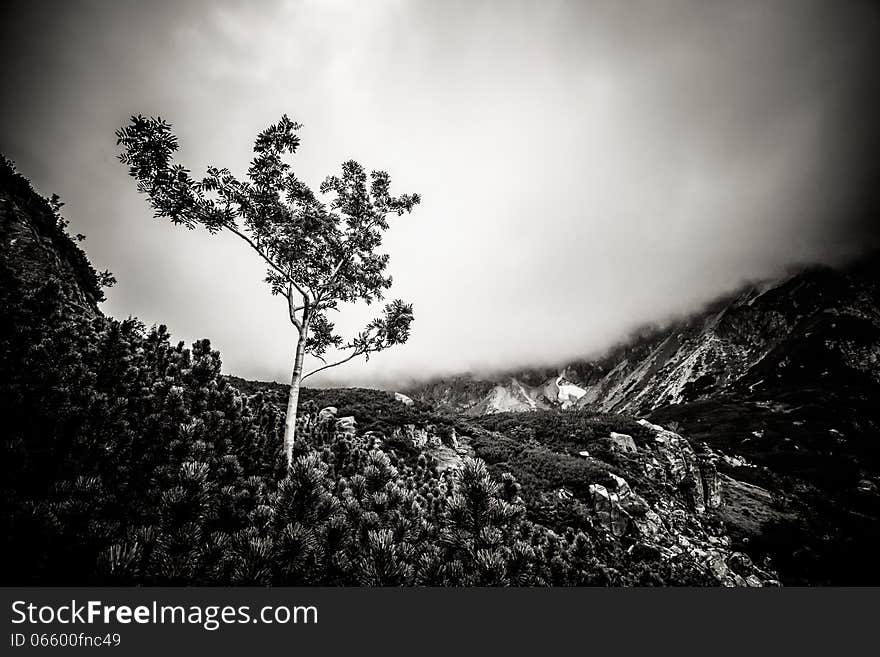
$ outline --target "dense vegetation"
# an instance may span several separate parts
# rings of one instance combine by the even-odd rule
[[[373,319],[355,336],[345,342],[327,315],[344,303],[381,301],[393,280],[385,271],[390,257],[379,252],[389,217],[409,213],[421,201],[418,194],[391,195],[388,172],[366,170],[355,161],[344,162],[340,174],[327,176],[315,193],[296,175],[289,158],[299,150],[301,126],[285,115],[257,135],[246,179],[238,180],[228,168],[208,167],[206,176],[200,180],[190,176],[190,170],[173,161],[179,146],[170,124],[160,118],[132,117],[129,123],[115,133],[122,149],[119,158],[136,181],[138,191],[145,194],[155,215],[191,229],[199,225],[213,235],[225,230],[243,241],[267,268],[265,280],[272,294],[286,298],[288,318],[298,334],[285,415],[284,445],[287,464],[291,465],[301,382],[319,372],[407,342],[414,317],[412,305],[398,299],[386,304],[380,316]],[[307,372],[302,368],[306,354],[324,361],[322,365]],[[333,363],[324,358],[328,350],[346,353]]]
[[[356,436],[319,421],[317,410],[333,393],[311,392],[302,413],[292,468],[287,470],[281,448],[282,412],[270,391],[241,392],[221,375],[221,358],[206,339],[189,347],[173,342],[165,326],[147,328],[134,319],[120,321],[103,316],[96,308],[102,278],[92,271],[78,247],[65,235],[57,209],[38,197],[4,160],[2,218],[3,257],[0,266],[0,412],[3,418],[2,534],[3,584],[205,584],[532,585],[705,583],[705,576],[693,566],[627,551],[585,521],[577,528],[558,520],[550,527],[529,518],[519,484],[511,474],[494,475],[481,459],[465,458],[461,469],[439,472],[427,457],[362,434],[369,426],[380,432],[424,417],[425,407],[392,405],[388,396],[379,396],[389,413],[366,412],[376,395],[349,392],[349,411],[363,419]]]
[[[301,400],[313,410],[328,407],[336,408],[340,417],[351,416],[355,418],[359,432],[379,431],[387,435],[396,428],[410,424],[421,426],[431,424],[437,427],[440,433],[447,433],[455,426],[462,426],[455,418],[437,413],[427,404],[421,402],[405,405],[396,400],[392,393],[379,390],[362,388],[322,389],[304,388],[301,393]],[[248,396],[260,394],[262,398],[280,406],[285,404],[289,386],[273,382],[251,381],[232,375],[225,378],[238,390]]]
[[[594,414],[589,412],[552,410],[529,413],[510,412],[482,416],[473,420],[474,424],[489,431],[476,434],[473,443],[475,453],[494,467],[494,471],[512,471],[523,486],[527,497],[536,506],[549,503],[546,492],[565,488],[577,498],[587,499],[590,483],[609,484],[611,473],[624,474],[628,482],[649,499],[657,499],[660,493],[644,474],[640,461],[612,448],[608,437],[611,431],[624,432],[633,437],[637,444],[645,444],[654,439],[651,432],[631,419],[609,414]],[[595,458],[585,459],[576,455],[584,449]]]

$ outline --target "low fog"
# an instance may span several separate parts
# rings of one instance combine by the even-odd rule
[[[295,340],[282,300],[268,293],[260,264],[236,238],[189,231],[155,219],[117,158],[114,131],[133,114],[159,115],[173,123],[182,145],[178,158],[198,175],[211,163],[245,173],[256,133],[286,112],[304,125],[295,171],[314,187],[348,158],[390,172],[396,192],[420,192],[424,200],[412,215],[393,219],[384,245],[395,281],[389,296],[414,302],[416,318],[410,342],[360,363],[351,363],[314,383],[388,386],[399,380],[467,371],[546,364],[600,353],[640,325],[684,314],[749,280],[777,275],[800,263],[842,261],[876,245],[877,86],[878,7],[868,2],[698,2],[441,2],[9,3],[1,28],[6,69],[2,82],[0,148],[43,194],[60,193],[71,231],[89,236],[82,246],[98,269],[110,269],[119,279],[102,308],[110,315],[166,324],[179,340],[210,337],[228,372],[254,379],[288,380]],[[378,308],[353,307],[335,318],[346,337],[366,323]]]

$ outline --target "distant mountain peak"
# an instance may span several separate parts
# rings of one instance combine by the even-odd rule
[[[880,350],[873,334],[880,329],[880,305],[876,263],[864,261],[879,258],[875,255],[841,269],[817,265],[779,278],[746,285],[738,292],[724,296],[706,307],[659,330],[643,331],[597,360],[568,363],[547,378],[547,368],[535,368],[510,376],[482,380],[460,377],[414,387],[410,391],[415,398],[443,405],[446,401],[432,392],[444,387],[446,397],[456,399],[454,410],[477,414],[511,411],[529,411],[547,408],[589,408],[613,412],[648,412],[664,406],[682,403],[739,387],[756,385],[759,370],[765,386],[779,379],[779,371],[770,377],[766,371],[769,362],[794,349],[796,358],[808,358],[796,344],[806,339],[818,340],[816,331],[826,333],[827,348],[838,356],[827,356],[836,362],[829,371],[851,370],[854,374],[865,374],[865,363],[874,363]],[[821,319],[833,316],[845,317],[851,324],[848,337],[841,337],[832,322]],[[535,386],[525,381],[543,381]]]

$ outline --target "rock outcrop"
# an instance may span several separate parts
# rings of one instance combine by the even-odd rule
[[[418,427],[414,424],[406,424],[395,428],[391,434],[393,438],[407,440],[416,448],[422,448],[427,445],[430,437],[426,427]]]
[[[625,453],[633,453],[639,450],[638,449],[631,435],[611,431],[609,437],[614,448]]]
[[[670,497],[652,505],[634,491],[623,477],[611,473],[611,485],[590,484],[589,491],[596,526],[613,540],[658,551],[665,559],[692,561],[722,586],[748,586],[753,587],[779,585],[775,574],[758,567],[743,553],[730,549],[730,538],[707,526],[680,500]]]
[[[357,425],[355,418],[352,416],[346,416],[336,420],[335,427],[337,432],[349,437],[353,437],[356,433]]]
[[[717,471],[713,460],[708,456],[698,456],[688,440],[676,433],[642,419],[638,422],[655,433],[655,444],[652,450],[653,457],[646,467],[647,474],[654,477],[663,477],[678,493],[689,509],[701,514],[708,508],[717,508],[721,502],[721,494]]]
[[[338,408],[330,406],[332,407],[326,407],[320,410],[317,417],[317,421],[319,425],[324,425],[329,422],[334,421],[335,423],[336,416],[338,412]]]

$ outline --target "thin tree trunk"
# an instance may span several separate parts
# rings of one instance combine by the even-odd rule
[[[296,420],[305,349],[306,335],[303,329],[298,340],[295,359],[291,379],[285,424],[284,441],[284,447],[288,468],[292,463],[292,454],[296,430]]]

